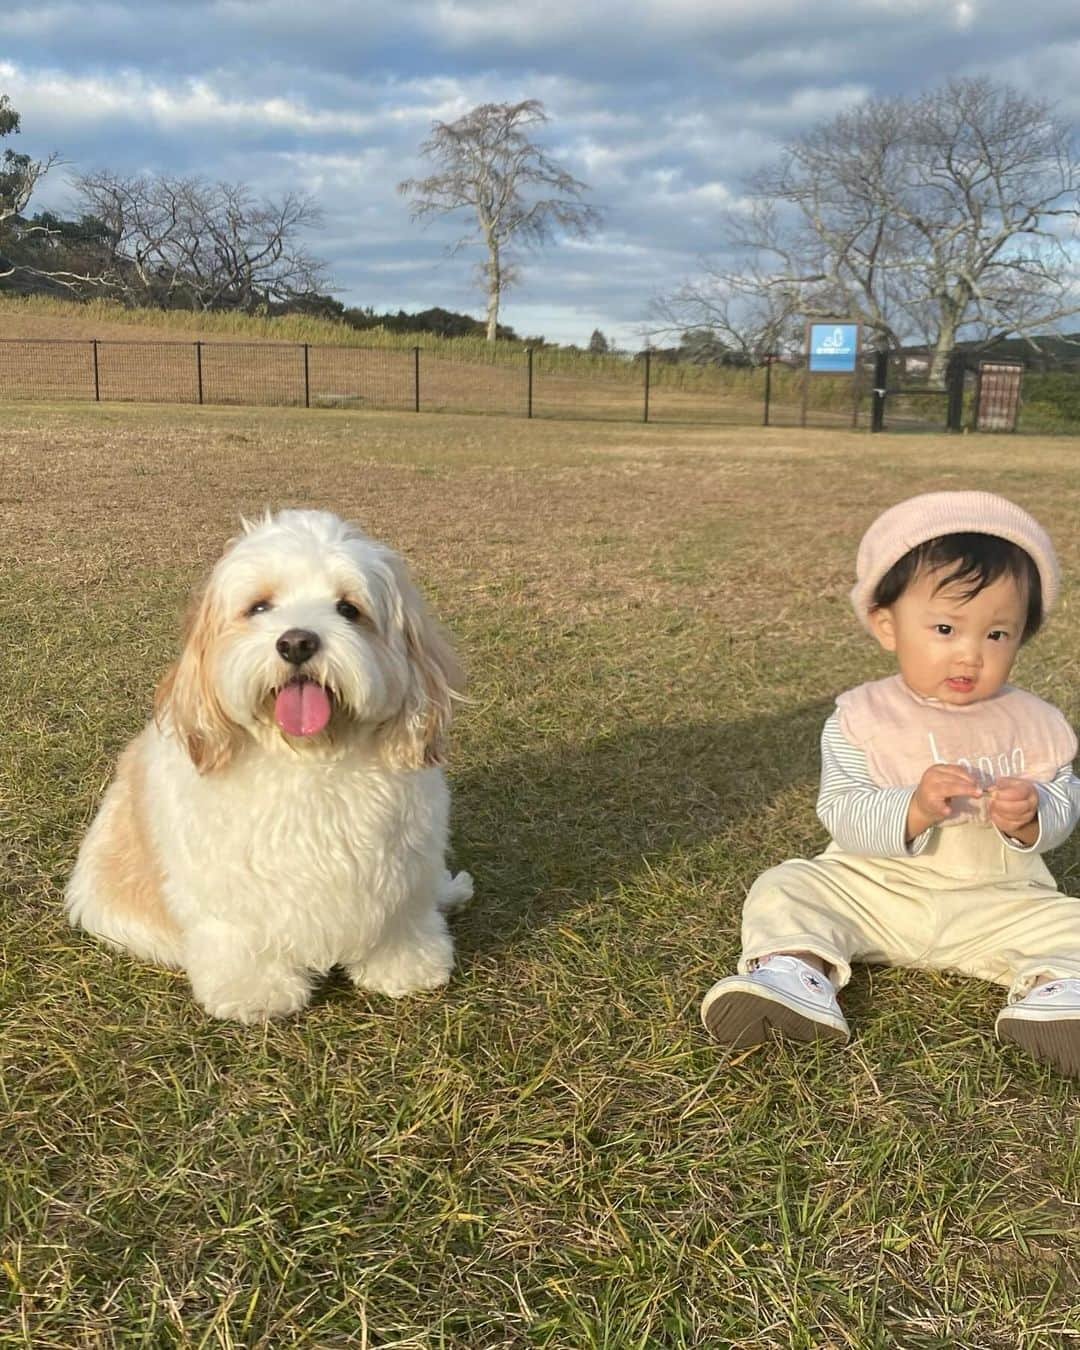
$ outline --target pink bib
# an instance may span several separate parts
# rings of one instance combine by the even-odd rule
[[[1077,756],[1077,738],[1061,711],[1030,693],[1006,684],[991,698],[961,707],[916,695],[897,674],[859,686],[837,697],[840,730],[846,740],[864,752],[872,780],[880,786],[915,786],[931,763],[961,764],[984,789],[1000,777],[1011,776],[1046,782]],[[983,816],[975,801],[965,808],[960,801],[948,824]]]

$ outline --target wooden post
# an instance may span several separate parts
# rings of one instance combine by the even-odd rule
[[[885,409],[887,394],[887,389],[889,354],[887,350],[880,350],[876,353],[871,421],[871,433],[877,433],[883,431],[885,423]]]

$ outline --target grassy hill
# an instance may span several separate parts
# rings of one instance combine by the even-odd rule
[[[527,348],[524,343],[353,328],[343,322],[301,315],[255,317],[229,312],[208,313],[131,309],[104,300],[87,303],[0,294],[0,340],[174,344],[245,344],[283,349],[274,356],[235,352],[205,401],[227,403],[304,402],[302,394],[260,396],[259,385],[274,385],[274,369],[290,365],[285,349],[304,343],[319,350],[320,401],[325,406],[412,408],[413,351],[419,347],[423,355],[425,409],[519,414],[525,409]],[[532,355],[534,414],[635,419],[643,415],[643,363],[625,355],[599,354],[559,348],[538,348]],[[654,361],[650,371],[650,417],[757,424],[762,414],[765,371]],[[1080,378],[1071,372],[1027,373],[1019,429],[1036,432],[1074,432],[1080,429]],[[110,378],[100,392],[103,399],[195,402],[189,361],[178,371],[162,371],[163,356],[143,363],[142,378]],[[852,394],[849,376],[816,376],[811,378],[807,403],[812,422],[839,426],[849,424]],[[803,372],[779,365],[772,370],[773,422],[795,424],[801,417]],[[894,428],[942,422],[945,412],[927,402],[890,398],[889,421]],[[27,396],[26,388],[39,385],[40,354],[25,352],[8,363],[27,367],[0,380],[0,395]],[[43,396],[85,397],[86,372],[74,380],[60,368],[44,381]],[[122,363],[131,371],[137,362],[128,354]],[[866,418],[868,399],[864,390],[860,415]]]
[[[527,347],[522,341],[490,343],[478,338],[446,338],[433,334],[392,332],[381,328],[358,330],[342,322],[301,315],[257,317],[231,312],[204,313],[128,308],[106,300],[82,303],[38,297],[5,296],[0,292],[0,338],[136,341],[277,342],[410,352],[416,347],[445,358],[484,364],[521,366]],[[626,356],[542,347],[533,356],[544,368],[588,378],[600,377],[641,384],[641,366]],[[734,393],[761,386],[762,372],[687,365],[675,366],[654,362],[650,381],[657,386],[684,388],[700,387]],[[774,378],[781,380],[786,372],[774,371]]]
[[[297,364],[286,352],[298,343],[312,346],[312,369],[319,367],[317,402],[325,406],[412,408],[413,350],[423,351],[423,407],[428,410],[522,413],[527,403],[527,347],[520,342],[392,332],[384,329],[357,330],[342,322],[298,315],[259,318],[239,314],[129,309],[105,300],[83,304],[49,298],[0,296],[0,340],[171,344],[174,350],[140,361],[122,349],[100,354],[105,375],[99,396],[109,400],[195,401],[191,357],[176,353],[176,343],[250,344],[248,353],[211,351],[205,357],[222,371],[206,402],[305,402],[294,372],[286,376],[291,392],[261,396],[259,388],[275,382],[274,369]],[[639,420],[644,413],[644,367],[630,356],[541,347],[532,357],[534,414]],[[762,369],[734,369],[653,361],[649,378],[649,409],[652,419],[707,420],[755,424],[761,420],[765,375]],[[56,351],[46,364],[38,350],[16,349],[0,382],[0,394],[86,398],[93,385],[86,360],[72,352],[77,370],[69,374]],[[808,405],[820,423],[845,424],[850,419],[851,393],[849,379],[824,376],[814,378]],[[775,421],[791,423],[799,419],[802,373],[777,366],[771,374]],[[273,346],[277,354],[257,356],[256,346]]]

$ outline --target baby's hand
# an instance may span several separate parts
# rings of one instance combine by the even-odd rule
[[[933,764],[925,771],[916,790],[913,803],[925,817],[928,824],[935,824],[951,815],[951,798],[958,796],[978,798],[982,795],[978,784],[969,772],[955,764]]]
[[[1016,777],[1003,777],[997,779],[989,790],[991,822],[1004,834],[1016,837],[1036,820],[1038,809],[1038,797],[1034,784],[1028,780]]]

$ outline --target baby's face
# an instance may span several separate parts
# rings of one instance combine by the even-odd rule
[[[910,688],[920,695],[958,706],[990,698],[1006,682],[1019,648],[1027,613],[1027,596],[1012,576],[1003,575],[970,599],[963,599],[964,584],[953,583],[935,592],[940,572],[921,572],[890,608],[871,611],[871,626],[882,647],[896,654],[901,675]]]

